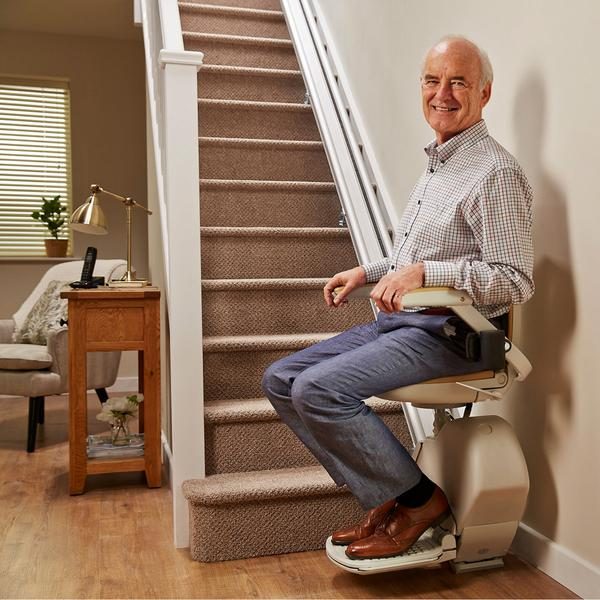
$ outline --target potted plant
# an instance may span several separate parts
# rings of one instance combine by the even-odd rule
[[[62,257],[66,256],[68,244],[68,239],[58,239],[59,232],[65,222],[65,218],[61,215],[66,209],[60,204],[60,194],[51,199],[42,198],[42,204],[40,210],[32,212],[32,218],[45,224],[52,237],[44,240],[46,249],[46,255],[49,257]]]

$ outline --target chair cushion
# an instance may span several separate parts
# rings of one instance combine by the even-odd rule
[[[0,369],[11,370],[38,370],[47,368],[52,365],[52,357],[47,351],[46,346],[30,344],[0,344]]]
[[[13,335],[13,341],[18,344],[29,344],[46,345],[49,333],[54,330],[61,329],[60,318],[67,319],[68,307],[67,299],[60,299],[60,292],[67,282],[54,280],[49,282],[48,286],[36,302],[27,316],[21,328],[18,328]]]

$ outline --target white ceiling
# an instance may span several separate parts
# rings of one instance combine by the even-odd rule
[[[114,38],[128,40],[142,40],[141,29],[133,24],[133,0],[0,0],[0,30],[40,32],[56,34]]]

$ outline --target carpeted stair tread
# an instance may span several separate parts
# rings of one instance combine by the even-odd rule
[[[349,238],[350,235],[348,229],[343,227],[229,227],[224,226],[220,227],[201,227],[201,237],[252,237],[295,238]]]
[[[216,107],[224,109],[239,109],[284,112],[296,112],[312,114],[312,106],[301,103],[276,102],[239,100],[223,99],[199,99],[198,103],[200,107]]]
[[[230,291],[253,290],[305,289],[322,289],[328,280],[327,278],[291,278],[261,279],[258,278],[254,279],[215,279],[202,281],[202,291]]]
[[[184,40],[206,42],[213,42],[224,43],[232,45],[238,45],[257,46],[263,48],[278,48],[293,49],[293,44],[291,40],[285,39],[250,36],[231,35],[212,33],[203,33],[187,31],[182,32]]]
[[[275,69],[255,67],[251,67],[232,65],[223,65],[203,64],[200,69],[200,72],[205,72],[218,74],[231,75],[257,76],[302,79],[302,75],[300,71],[287,69]]]
[[[323,150],[323,143],[319,141],[307,140],[289,140],[267,139],[241,138],[206,137],[200,136],[199,140],[204,147],[217,146],[236,148],[248,148],[256,150],[269,149],[274,149],[283,150],[290,149],[313,150]]]
[[[267,398],[215,400],[205,405],[205,419],[207,423],[243,423],[251,421],[278,421],[279,417]],[[402,411],[402,405],[398,402],[372,397],[364,401],[379,414],[396,413]]]
[[[337,486],[322,466],[311,466],[298,468],[211,475],[203,479],[194,479],[185,481],[182,486],[183,492],[187,500],[194,504],[209,505],[222,505],[298,497],[333,495],[347,493],[346,489]]]
[[[304,348],[334,336],[339,332],[329,332],[327,333],[262,335],[236,336],[205,336],[203,339],[203,349],[205,353],[240,352],[270,352],[274,351],[287,350],[291,351]]]
[[[336,188],[335,183],[331,182],[295,181],[253,180],[204,179],[200,179],[200,183],[203,190],[222,189],[238,189],[252,191],[258,190],[281,191],[323,192],[335,192]]]
[[[223,5],[211,4],[207,4],[200,2],[178,2],[178,6],[182,9],[198,12],[239,16],[244,17],[259,17],[270,18],[284,21],[284,15],[282,11],[232,6],[227,6],[227,0],[223,0]]]

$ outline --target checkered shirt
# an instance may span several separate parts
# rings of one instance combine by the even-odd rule
[[[387,273],[417,262],[424,262],[425,287],[444,286],[466,291],[473,298],[475,306],[485,317],[490,318],[507,312],[511,304],[526,302],[533,294],[532,192],[525,175],[514,157],[489,135],[485,122],[481,121],[439,146],[434,140],[425,149],[428,159],[427,168],[412,191],[405,211],[395,232],[395,241],[391,257],[363,266],[369,283],[376,282]]]

